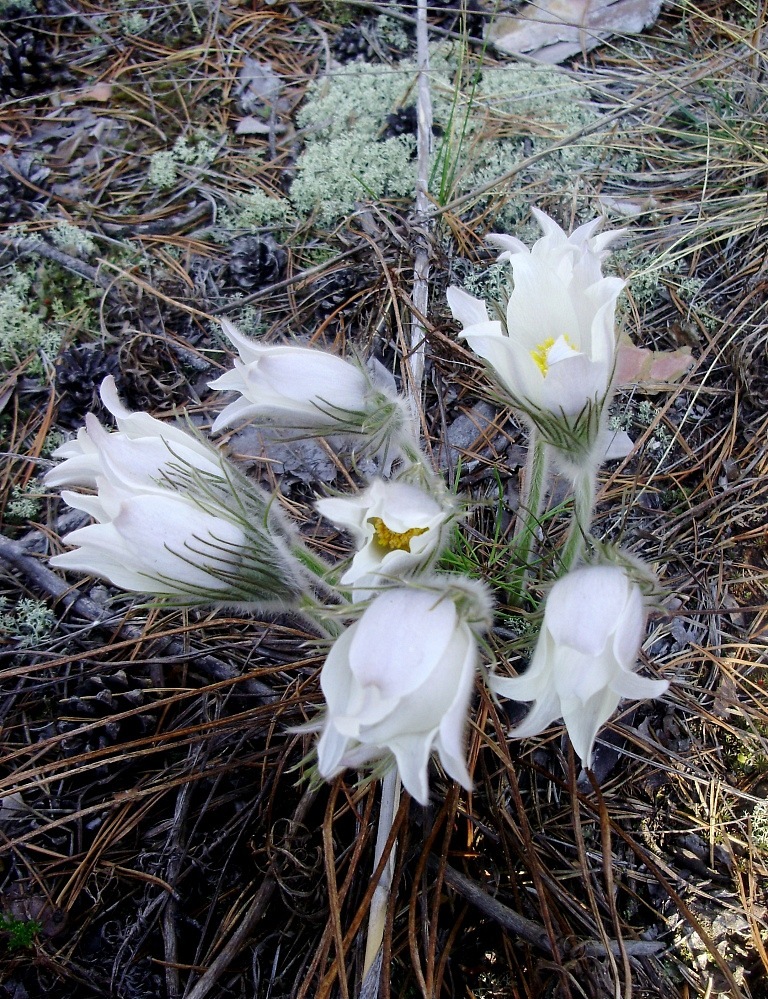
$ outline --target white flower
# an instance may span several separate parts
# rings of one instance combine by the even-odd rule
[[[114,379],[104,379],[101,396],[118,423],[118,431],[109,433],[92,413],[86,416],[86,427],[54,453],[65,460],[45,476],[47,486],[78,486],[96,490],[95,496],[64,490],[61,497],[73,508],[86,512],[98,522],[65,535],[64,542],[77,547],[50,560],[57,567],[99,575],[119,587],[140,592],[186,596],[193,602],[201,600],[244,604],[266,608],[293,602],[301,589],[301,572],[291,552],[291,532],[269,495],[227,466],[215,449],[181,429],[157,420],[144,413],[130,413],[118,400]]]
[[[340,579],[342,584],[353,587],[353,600],[363,600],[372,595],[371,589],[426,569],[436,559],[447,540],[447,527],[453,516],[453,511],[442,506],[432,495],[411,484],[374,479],[366,489],[356,495],[321,499],[315,503],[318,511],[337,526],[351,532],[358,550],[349,568]]]
[[[423,590],[399,588],[385,591],[376,597],[357,622],[350,626],[333,645],[321,672],[321,686],[328,708],[318,746],[319,772],[329,779],[348,766],[356,768],[391,754],[395,759],[403,785],[422,805],[428,801],[427,767],[431,751],[436,751],[447,773],[466,788],[472,787],[465,760],[465,731],[477,657],[476,637],[450,597]]]
[[[563,718],[575,750],[585,767],[591,767],[594,741],[600,728],[613,714],[622,698],[642,699],[659,697],[668,689],[668,682],[649,679],[636,675],[637,659],[646,624],[646,610],[640,589],[618,565],[583,566],[555,582],[547,598],[541,632],[529,668],[522,676],[514,678],[491,677],[490,686],[497,693],[514,700],[535,702],[526,718],[509,733],[518,738],[539,735],[556,719]]]
[[[615,303],[625,283],[618,278],[602,276],[601,262],[608,244],[619,232],[593,236],[600,219],[587,223],[569,236],[551,219],[534,208],[534,212],[544,234],[530,250],[513,237],[494,234],[488,239],[503,250],[499,258],[509,261],[514,285],[502,318],[490,319],[486,303],[453,286],[448,289],[448,302],[455,319],[464,326],[462,335],[472,349],[487,362],[512,403],[537,423],[551,424],[550,416],[564,421],[573,429],[576,423],[594,408],[601,409],[610,393],[616,362],[617,339],[614,327]],[[594,447],[599,421],[590,420],[584,449]]]
[[[124,589],[155,594],[192,594],[200,590],[217,592],[230,590],[240,567],[245,539],[244,530],[228,520],[203,511],[190,500],[169,491],[123,492],[104,480],[96,497],[64,491],[61,496],[68,505],[88,513],[100,522],[69,533],[61,540],[78,548],[53,557],[50,561],[53,566],[99,576]]]
[[[86,415],[86,427],[79,430],[76,438],[63,444],[53,452],[52,456],[67,459],[46,474],[45,481],[49,487],[80,486],[95,488],[97,477],[105,473],[105,465],[117,477],[134,484],[138,479],[145,487],[155,483],[170,467],[182,463],[214,476],[222,477],[222,467],[215,452],[192,435],[169,423],[160,421],[143,412],[129,412],[119,399],[114,378],[109,376],[101,383],[100,394],[106,408],[116,418],[118,432],[110,435],[92,414]]]
[[[264,420],[288,427],[318,428],[335,427],[369,408],[370,381],[363,370],[351,363],[321,350],[290,345],[261,345],[244,336],[229,322],[221,320],[224,331],[240,354],[232,369],[209,384],[212,389],[240,392],[240,398],[226,406],[215,420],[212,430],[218,431],[235,423],[257,420]]]

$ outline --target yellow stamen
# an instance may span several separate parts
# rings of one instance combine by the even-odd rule
[[[401,550],[410,552],[410,543],[413,538],[426,532],[429,528],[413,528],[404,532],[396,532],[387,527],[381,518],[373,517],[368,521],[374,528],[374,535],[375,541],[379,546],[387,551]]]
[[[549,367],[547,358],[549,351],[556,341],[551,337],[546,339],[530,352],[533,359],[540,370],[543,376],[547,375]]]
[[[536,346],[530,353],[534,361],[545,378],[548,373],[549,367],[549,352],[554,347],[556,342],[553,337],[549,337]],[[563,334],[562,338],[566,344],[576,354],[578,350],[567,334]]]

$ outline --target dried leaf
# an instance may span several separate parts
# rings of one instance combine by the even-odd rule
[[[523,4],[515,15],[502,15],[493,23],[488,37],[498,49],[517,54],[525,54],[544,63],[557,64],[570,57],[594,48],[614,34],[637,34],[655,22],[660,10],[662,0],[538,0],[538,2]]]
[[[620,385],[636,385],[646,392],[651,394],[662,391],[672,382],[683,376],[690,368],[694,361],[689,347],[682,347],[672,351],[659,351],[637,347],[627,338],[621,338],[618,349],[616,382]]]

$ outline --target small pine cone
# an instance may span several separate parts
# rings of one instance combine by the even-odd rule
[[[85,677],[76,686],[73,695],[60,701],[60,715],[56,722],[56,732],[69,736],[62,741],[62,751],[67,756],[74,756],[104,748],[117,742],[128,742],[151,731],[157,721],[146,689],[150,681],[127,676],[123,669],[111,674]],[[127,718],[113,717],[127,711],[145,706],[147,710],[136,713]],[[82,732],[83,726],[98,720],[104,723]]]
[[[98,391],[102,381],[108,374],[119,378],[119,366],[116,356],[107,354],[99,347],[81,345],[69,347],[61,355],[56,366],[55,382],[59,400],[57,416],[58,421],[64,428],[76,428],[83,423],[85,414],[89,412],[101,413],[103,409],[99,398]]]
[[[405,107],[398,108],[395,112],[388,114],[386,118],[387,126],[381,136],[382,139],[386,139],[396,137],[403,135],[416,135],[418,126],[418,118],[416,104],[412,104]]]
[[[365,31],[361,26],[350,25],[343,28],[341,32],[334,38],[331,47],[334,57],[342,64],[361,59],[371,59],[376,57],[376,50],[369,40]]]
[[[64,66],[47,52],[45,37],[33,31],[25,31],[14,38],[12,32],[7,32],[8,37],[0,41],[0,95],[15,98],[23,97],[53,88],[72,79]]]
[[[317,316],[322,319],[345,307],[355,295],[359,291],[369,283],[369,275],[357,269],[349,267],[336,270],[317,279],[312,286],[313,296]]]
[[[23,153],[17,158],[10,154],[0,158],[0,222],[15,222],[32,213],[30,204],[41,200],[46,196],[35,189],[40,187],[51,172],[29,153]]]
[[[283,274],[287,258],[285,251],[276,243],[273,237],[253,235],[238,238],[233,242],[229,267],[230,276],[239,287],[246,291],[253,291],[278,282]]]
[[[190,397],[190,384],[186,373],[181,369],[178,353],[172,349],[171,341],[160,335],[137,333],[133,338],[122,345],[119,351],[119,360],[122,377],[122,394],[128,408],[136,410],[155,410],[166,411],[174,406],[188,404]]]

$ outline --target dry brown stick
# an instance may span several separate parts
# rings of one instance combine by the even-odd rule
[[[35,587],[80,617],[101,628],[113,628],[117,620],[115,616],[107,616],[102,606],[87,597],[82,596],[67,582],[40,562],[38,558],[29,555],[21,545],[0,534],[0,561],[22,573]],[[209,677],[217,681],[234,679],[241,674],[235,667],[212,655],[202,655],[195,659],[196,665]],[[146,637],[142,627],[123,623],[113,635],[113,640],[137,640]],[[261,681],[251,679],[244,681],[244,690],[266,699],[274,699],[275,695],[271,687]],[[182,655],[189,656],[189,652],[181,641],[171,640],[164,648],[164,654],[169,656]]]

